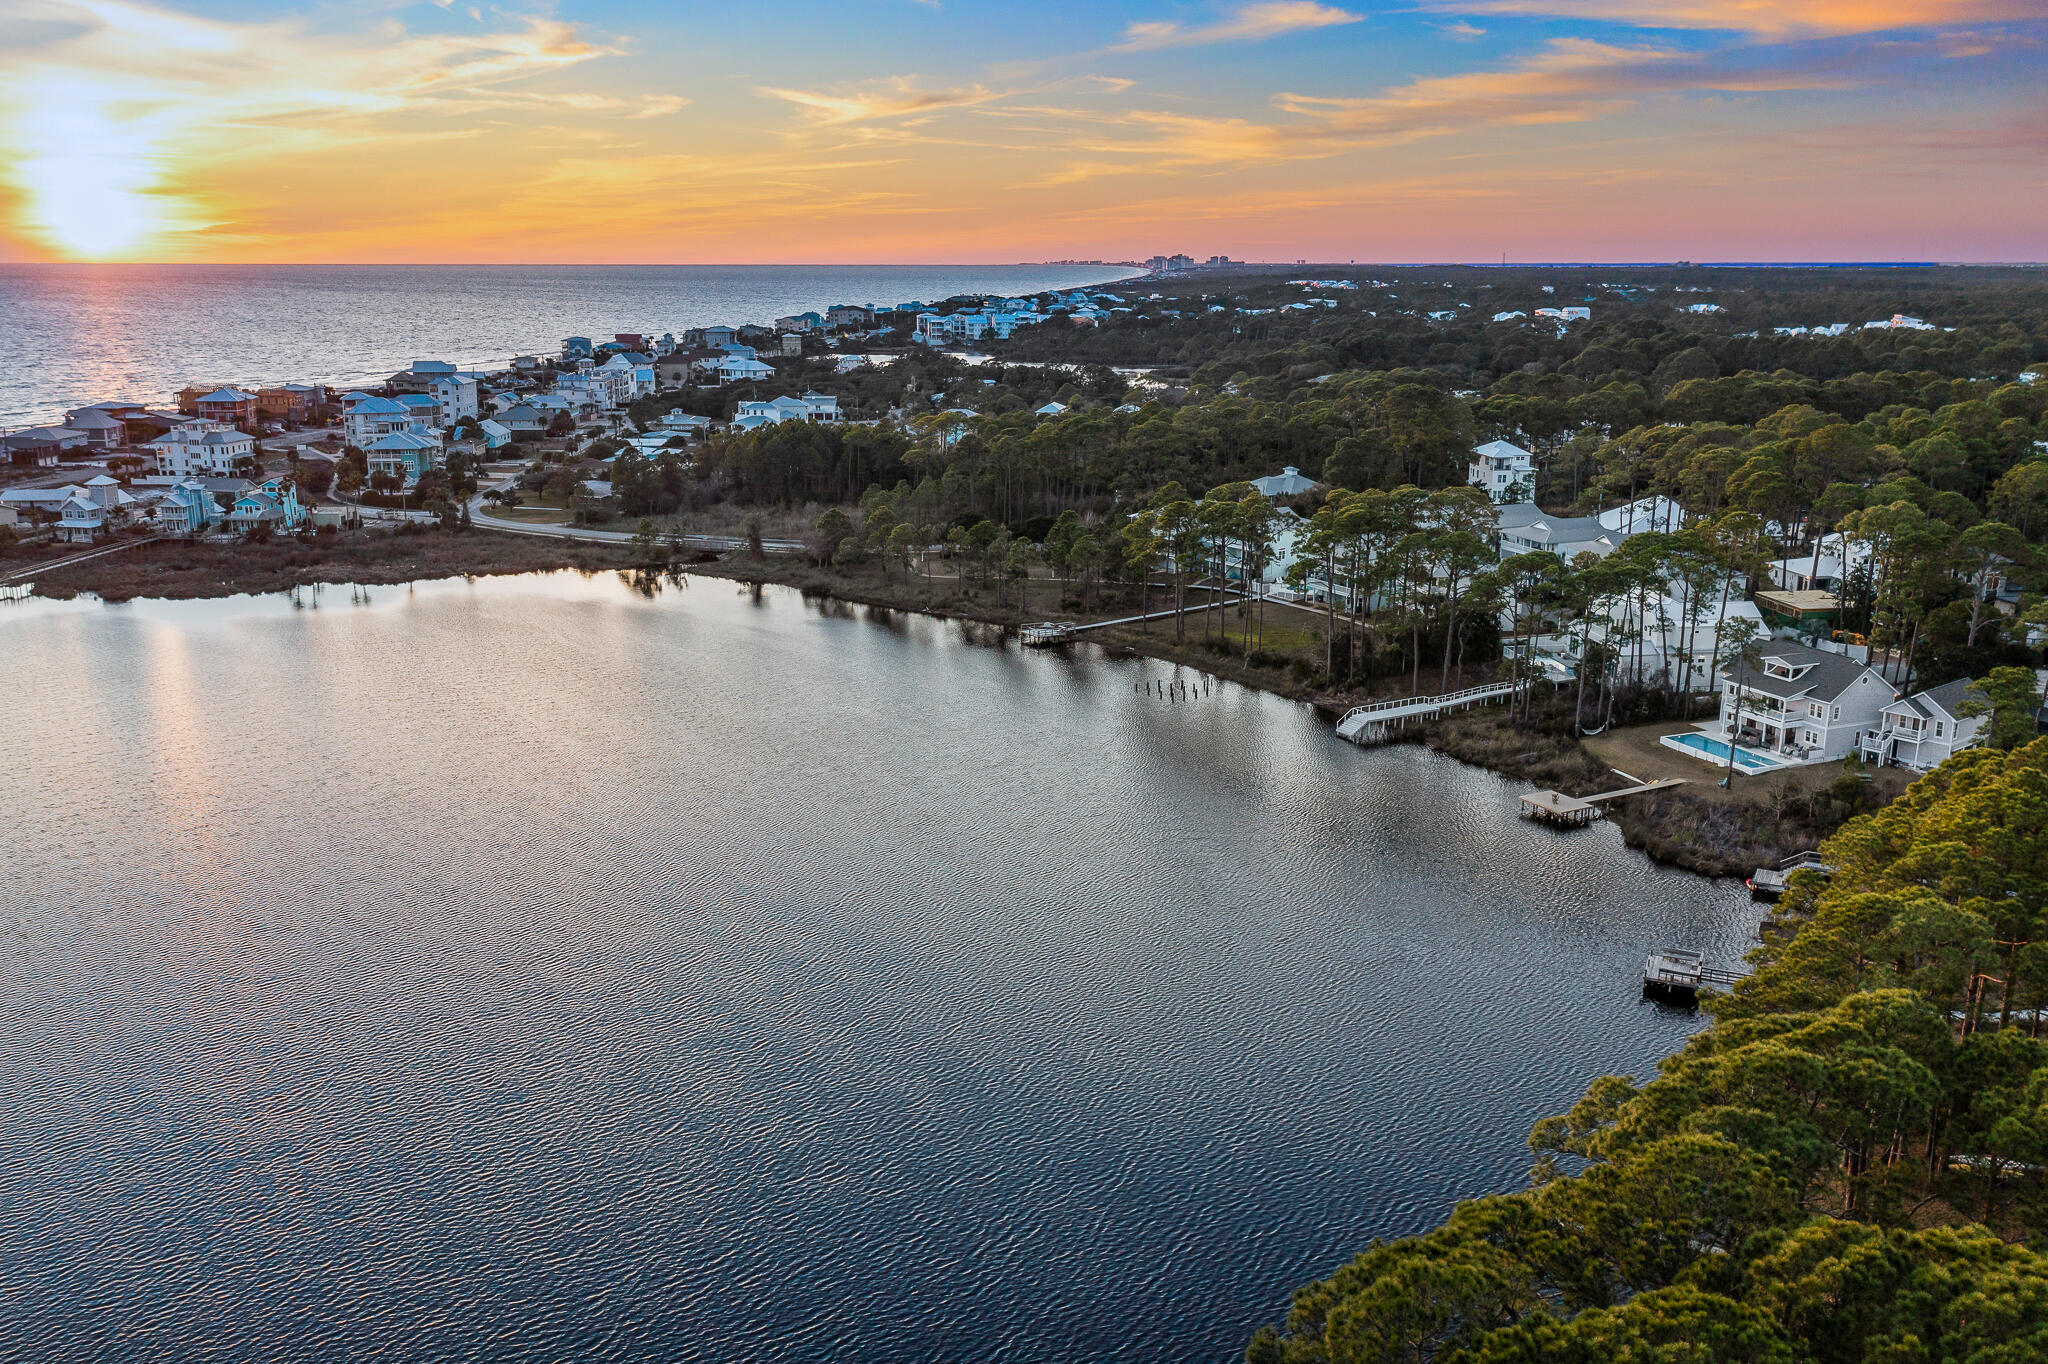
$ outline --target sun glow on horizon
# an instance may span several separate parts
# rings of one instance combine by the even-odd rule
[[[398,0],[371,15],[300,0],[252,9],[215,0],[0,0],[0,261],[967,261],[1079,256],[1121,259],[1188,247],[1243,258],[1528,259],[1896,257],[2030,259],[2042,256],[2044,95],[2029,53],[2048,41],[2048,0],[1829,0],[1790,28],[1764,0],[1424,0],[1382,12],[1349,0],[1051,0],[963,6],[879,0],[844,32],[827,21],[778,37],[772,69],[760,61],[765,20],[729,7],[698,23],[654,5],[646,16],[527,13]],[[1965,12],[1982,26],[1965,32],[1934,20]]]
[[[125,122],[112,114],[108,94],[69,81],[49,84],[36,91],[13,128],[15,145],[22,150],[9,172],[22,194],[27,227],[51,250],[70,259],[117,261],[159,244],[175,224],[168,200],[156,190],[164,176],[150,139],[139,122]]]

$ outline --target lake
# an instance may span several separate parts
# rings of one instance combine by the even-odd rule
[[[0,737],[0,1257],[7,1283],[0,1358],[504,1359],[1230,1361],[1295,1288],[1369,1243],[1436,1224],[1459,1197],[1521,1187],[1527,1129],[1605,1072],[1649,1073],[1701,1020],[1639,1000],[1643,953],[1677,943],[1732,961],[1759,918],[1742,889],[1651,865],[1606,825],[1563,835],[1515,819],[1519,785],[1411,746],[1358,751],[1307,707],[1227,684],[1175,703],[1141,689],[1189,671],[1085,649],[1029,654],[981,629],[688,578],[645,595],[612,576],[551,575],[216,601],[0,603]]]

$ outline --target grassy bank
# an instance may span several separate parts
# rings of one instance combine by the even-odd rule
[[[1815,846],[1849,818],[1884,805],[1907,786],[1907,774],[1893,768],[1846,776],[1841,764],[1825,764],[1762,775],[1737,774],[1731,786],[1722,788],[1720,769],[1660,748],[1657,735],[1691,729],[1684,722],[1641,725],[1579,740],[1569,735],[1569,697],[1548,698],[1539,692],[1533,724],[1512,723],[1504,706],[1464,712],[1428,729],[1425,741],[1453,757],[1569,795],[1585,796],[1644,781],[1678,776],[1688,784],[1611,803],[1606,814],[1629,842],[1657,860],[1708,876],[1737,876]]]
[[[62,599],[89,592],[112,602],[140,597],[199,598],[282,591],[314,582],[385,584],[458,576],[510,574],[566,569],[597,571],[620,567],[631,557],[624,546],[423,527],[398,531],[365,531],[257,542],[212,543],[174,539],[143,544],[72,567],[32,575],[37,594]]]

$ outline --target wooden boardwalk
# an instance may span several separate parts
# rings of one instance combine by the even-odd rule
[[[1774,867],[1758,867],[1746,883],[1754,898],[1765,900],[1775,900],[1781,897],[1788,887],[1789,877],[1798,872],[1811,870],[1826,875],[1832,870],[1822,861],[1818,851],[1808,850],[1784,859]]]
[[[1339,720],[1335,731],[1339,736],[1359,745],[1381,742],[1389,738],[1394,730],[1410,721],[1433,718],[1452,711],[1507,698],[1529,683],[1525,680],[1516,682],[1496,682],[1441,695],[1412,697],[1372,702],[1349,710]]]
[[[166,538],[159,534],[95,548],[54,560],[0,574],[0,582],[12,582],[39,574],[54,572],[77,564]]]

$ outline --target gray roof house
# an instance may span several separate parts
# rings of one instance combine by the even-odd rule
[[[1497,507],[1501,557],[1503,561],[1517,554],[1541,550],[1553,553],[1568,562],[1582,552],[1590,552],[1602,558],[1613,552],[1628,537],[1628,532],[1605,526],[1599,517],[1570,517],[1553,515],[1530,503],[1515,503]]]
[[[1859,750],[1866,761],[1882,765],[1894,765],[1922,772],[1930,770],[1954,755],[1983,742],[1986,716],[1962,717],[1957,711],[1974,682],[1966,677],[1895,700],[1881,710],[1874,727],[1859,735]]]
[[[1664,736],[1663,743],[1720,765],[1727,758],[1726,741],[1733,737],[1737,747],[1736,762],[1745,772],[1840,760],[1859,748],[1864,734],[1877,727],[1880,715],[1895,699],[1898,691],[1877,671],[1842,654],[1828,652],[1790,641],[1764,641],[1759,668],[1738,664],[1723,671],[1719,716],[1701,728],[1705,733]]]

